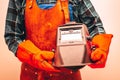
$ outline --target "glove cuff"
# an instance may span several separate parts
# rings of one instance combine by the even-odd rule
[[[92,43],[97,47],[102,49],[100,50],[106,51],[104,52],[108,52],[111,41],[111,40],[113,36],[112,34],[101,34],[94,36],[92,40]]]
[[[32,60],[32,56],[35,54],[40,53],[41,50],[34,45],[30,40],[28,40],[21,42],[18,46],[18,48],[16,54],[16,55],[20,61],[28,63],[29,63],[33,62],[30,60]]]

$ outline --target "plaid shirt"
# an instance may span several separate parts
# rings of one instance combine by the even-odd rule
[[[24,17],[25,1],[26,0],[9,0],[9,2],[7,14],[6,18],[5,33],[4,37],[9,49],[14,53],[16,53],[17,48],[19,43],[23,41],[25,38],[26,37],[25,32]],[[88,28],[89,32],[92,37],[97,34],[101,33],[105,33],[102,23],[99,16],[98,15],[93,6],[89,0],[69,0],[69,3],[72,4],[73,14],[74,21],[86,24]],[[56,0],[38,0],[38,3],[51,3],[56,2]]]

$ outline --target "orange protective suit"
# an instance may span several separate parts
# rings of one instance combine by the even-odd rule
[[[69,21],[68,2],[68,0],[59,0],[57,1],[55,6],[49,9],[45,10],[38,7],[36,0],[26,0],[25,17],[26,34],[26,38],[25,42],[20,43],[20,44],[18,47],[17,53],[17,57],[23,62],[22,66],[21,75],[21,79],[19,80],[81,80],[80,72],[78,70],[76,71],[72,71],[68,69],[62,68],[61,67],[60,71],[56,71],[51,65],[50,63],[53,57],[52,49],[56,50],[56,34],[58,26],[63,24]],[[43,66],[43,62],[44,60],[44,64]]]

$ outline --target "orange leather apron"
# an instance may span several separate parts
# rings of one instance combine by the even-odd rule
[[[57,0],[55,6],[49,9],[43,9],[39,8],[38,4],[37,4],[36,0],[26,0],[25,17],[26,33],[26,39],[28,39],[32,41],[39,49],[44,50],[52,51],[52,49],[56,49],[56,34],[58,26],[63,24],[67,22],[69,22],[69,18],[68,5],[68,0]],[[22,66],[21,76],[21,80],[81,80],[81,79],[79,71],[72,72],[72,73],[69,71],[63,70],[63,72],[58,73],[54,73],[50,72],[40,71],[36,69],[25,63],[23,63]]]
[[[26,0],[26,4],[25,17],[26,31],[27,35],[27,39],[31,40],[39,49],[44,50],[49,50],[49,51],[56,48],[56,35],[57,27],[60,25],[65,23],[65,18],[64,11],[62,5],[67,4],[68,4],[68,0],[63,0],[65,1],[61,0],[61,1],[59,0],[57,1],[55,6],[51,8],[46,10],[47,9],[43,9],[39,8],[38,4],[37,4],[36,0]],[[66,6],[67,8],[68,10],[68,6]],[[69,17],[68,18],[69,20]]]

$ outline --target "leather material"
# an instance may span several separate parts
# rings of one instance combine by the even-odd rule
[[[61,6],[61,1],[59,0],[57,1],[55,6],[49,9],[43,9],[39,8],[36,2],[36,0],[26,0],[25,18],[26,29],[27,39],[31,40],[39,49],[44,50],[46,50],[53,51],[51,50],[56,48],[56,35],[57,27],[60,25],[65,23],[65,16],[63,10],[63,8]],[[66,5],[68,2],[68,0],[65,0],[64,2]],[[67,9],[68,9],[68,5],[67,4]]]
[[[100,35],[95,35],[97,36],[93,37],[92,42],[92,44],[96,46],[96,48],[91,54],[91,60],[95,63],[88,66],[91,66],[89,67],[96,68],[104,68],[106,63],[107,58],[109,51],[109,49],[113,35],[111,34],[98,34]]]
[[[58,71],[54,69],[54,67],[48,62],[51,62],[54,56],[54,53],[49,51],[42,51],[33,44],[30,40],[26,40],[26,41],[21,42],[18,47],[18,49],[16,55],[20,61],[27,63],[32,66],[39,69],[47,71]]]
[[[57,73],[55,72],[51,73],[51,72],[42,71],[31,66],[25,63],[22,63],[21,69],[21,73],[20,80],[83,80],[81,79],[81,75],[80,72],[78,70],[76,71],[71,72],[70,70],[62,69],[61,68],[61,72]]]
[[[56,34],[58,26],[59,26],[69,21],[69,17],[65,18],[66,11],[65,14],[63,8],[64,9],[68,9],[68,0],[58,0],[55,6],[51,8],[46,10],[39,8],[36,2],[36,0],[26,0],[25,17],[26,33],[26,40],[29,40],[33,42],[35,46],[36,46],[42,51],[52,51],[52,49],[56,49]],[[34,68],[28,64],[26,66],[26,63],[23,63],[22,67],[21,76],[21,80],[81,80],[80,72],[78,71],[76,71],[74,72],[68,69],[60,69],[61,72],[56,72],[58,73],[52,72],[39,70],[35,68]],[[64,7],[61,6],[61,1],[64,1],[64,3],[62,3],[62,5],[66,4],[66,7],[62,8]],[[45,56],[44,58],[46,58]],[[36,74],[38,75],[35,75]]]

